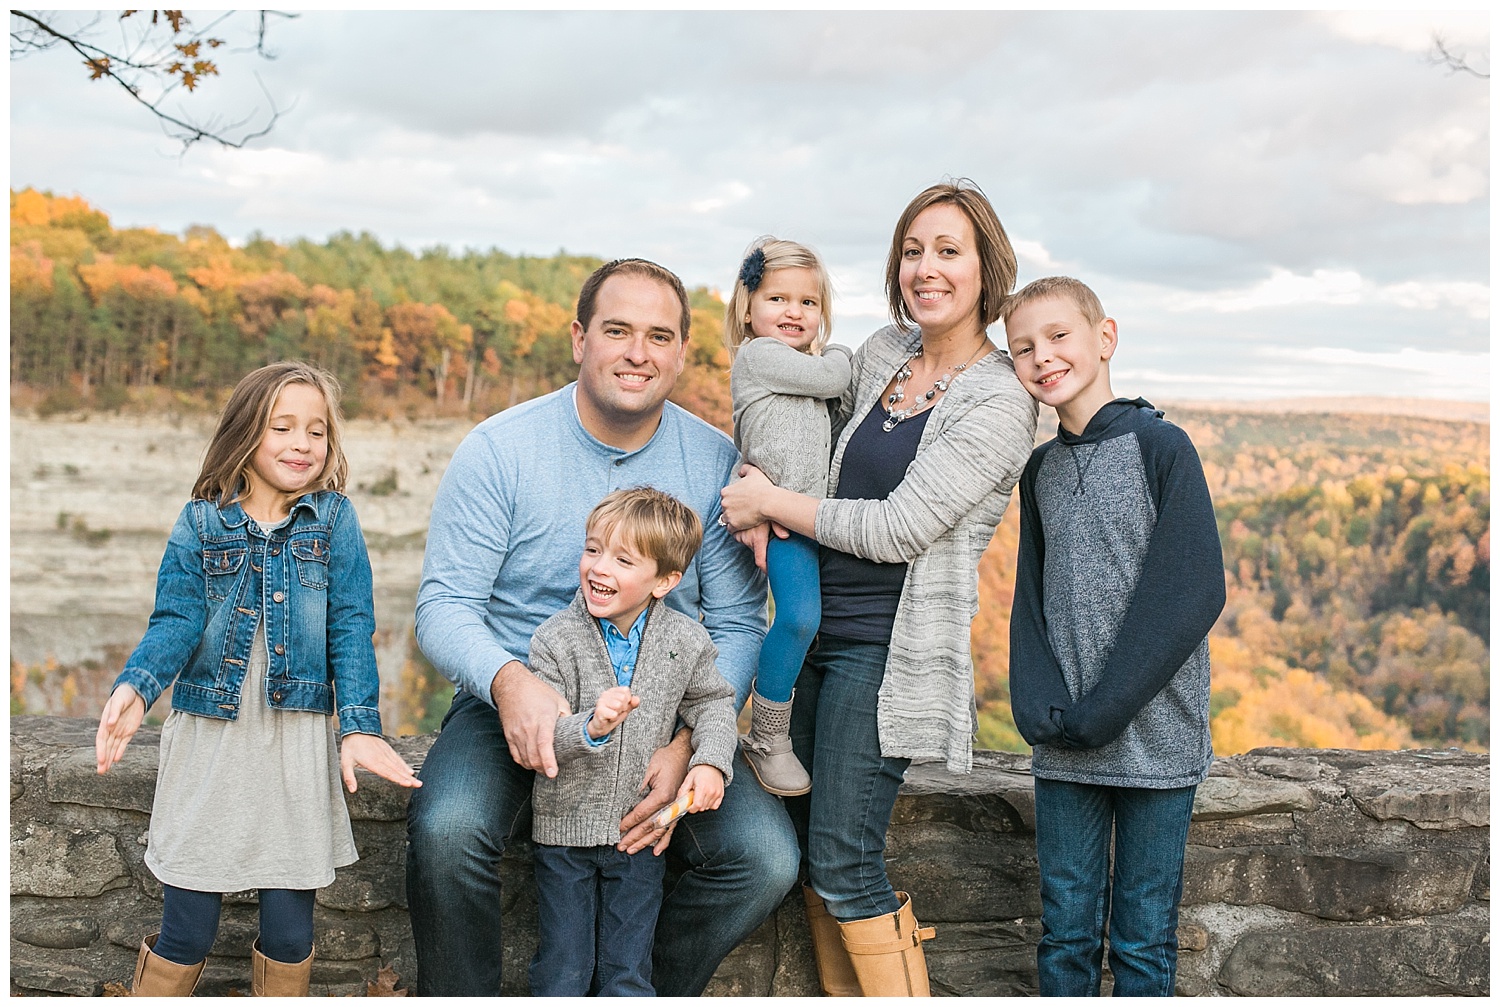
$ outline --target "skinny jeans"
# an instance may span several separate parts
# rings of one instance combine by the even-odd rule
[[[164,885],[163,912],[160,934],[152,950],[154,954],[180,965],[195,965],[205,960],[217,937],[223,893],[197,891]],[[262,955],[278,962],[293,964],[305,961],[312,951],[314,890],[262,889],[258,891],[259,914],[259,944]]]
[[[884,855],[886,835],[897,793],[911,760],[881,756],[877,719],[878,692],[884,677],[888,646],[819,633],[811,645],[800,677],[797,699],[793,706],[792,737],[794,751],[810,772],[813,787],[807,796],[786,799],[805,845],[809,884],[824,900],[829,913],[844,923],[895,912],[900,906],[886,873]]]

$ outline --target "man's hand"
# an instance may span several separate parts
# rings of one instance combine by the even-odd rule
[[[553,737],[557,719],[572,713],[569,704],[557,691],[534,675],[520,661],[511,661],[500,668],[491,683],[491,696],[498,713],[512,758],[524,768],[542,772],[549,778],[557,777],[557,764],[554,752]]]
[[[592,717],[586,726],[586,730],[590,738],[597,740],[609,734],[621,723],[625,720],[629,713],[640,705],[639,697],[632,695],[627,686],[617,686],[604,691],[597,701]]]
[[[725,791],[723,772],[713,766],[701,764],[690,769],[679,790],[677,797],[682,797],[691,792],[693,796],[687,812],[691,814],[718,808],[721,804]]]
[[[356,765],[403,787],[414,788],[423,785],[409,765],[383,738],[371,734],[351,733],[340,740],[340,758],[341,774],[346,788],[351,794],[357,790],[354,770]]]
[[[682,786],[692,754],[690,729],[682,728],[668,745],[655,751],[649,763],[641,789],[642,799],[621,821],[622,838],[616,848],[631,855],[651,845],[654,855],[662,854],[668,846],[676,822],[660,830],[650,820],[654,813],[675,799]]]
[[[144,700],[129,684],[120,684],[112,693],[105,705],[96,735],[96,772],[102,775],[121,759],[125,749],[142,722],[146,711]]]

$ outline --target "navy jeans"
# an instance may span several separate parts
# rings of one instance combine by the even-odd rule
[[[1035,785],[1037,855],[1041,880],[1043,934],[1037,950],[1040,991],[1043,996],[1099,996],[1103,940],[1107,936],[1115,996],[1173,996],[1177,958],[1177,927],[1187,835],[1196,787],[1157,789],[1100,786],[1036,778]],[[1114,850],[1113,880],[1110,869],[1112,837]]]
[[[180,965],[194,965],[205,960],[217,936],[223,893],[191,890],[164,884],[162,922],[159,936],[152,953]],[[258,892],[260,949],[262,954],[275,961],[291,964],[303,962],[312,953],[314,890],[263,889]]]
[[[408,809],[407,894],[418,958],[417,995],[499,995],[501,987],[501,853],[529,806],[534,774],[514,763],[494,708],[462,691],[456,698],[420,772],[424,786],[414,791]],[[723,958],[770,915],[797,880],[798,856],[795,832],[779,800],[761,789],[738,754],[735,773],[720,809],[685,816],[675,829],[669,853],[674,876],[667,883],[655,942],[653,976],[659,995],[699,996]]]
[[[538,844],[533,851],[537,890],[539,946],[529,970],[532,996],[587,996],[592,988],[597,996],[654,996],[651,959],[654,933],[662,900],[665,860],[646,850],[630,856],[610,846],[570,847]]]
[[[887,646],[820,634],[814,640],[800,676],[793,710],[792,735],[794,750],[812,776],[811,794],[786,800],[805,842],[810,887],[825,901],[829,913],[844,922],[894,913],[900,906],[885,872],[885,838],[897,793],[911,760],[881,756],[877,720],[878,691],[883,680],[888,650]]]

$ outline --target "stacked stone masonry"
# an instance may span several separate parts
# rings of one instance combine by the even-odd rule
[[[1264,749],[1218,761],[1198,793],[1190,835],[1181,921],[1178,993],[1186,995],[1487,995],[1489,991],[1489,777],[1487,756],[1453,750],[1392,752]],[[161,887],[142,863],[160,743],[157,731],[143,728],[121,763],[105,777],[95,774],[91,721],[28,716],[11,718],[11,993],[99,995],[110,982],[128,983],[138,944],[159,922]],[[886,856],[895,887],[911,892],[921,922],[937,926],[937,939],[926,946],[935,995],[1035,995],[1034,946],[1040,932],[1031,781],[1024,756],[980,751],[971,777],[949,777],[938,767],[914,767],[896,807]],[[364,773],[349,805],[361,858],[317,896],[313,994],[362,995],[381,967],[394,968],[402,988],[415,982],[416,965],[404,895],[404,792]],[[794,892],[775,915],[724,962],[707,992],[720,995],[817,995],[817,985],[799,898]],[[536,912],[527,841],[513,841],[501,865],[506,912],[505,993],[526,995],[526,963],[535,946]],[[230,895],[199,993],[247,993],[256,917],[255,894]],[[401,754],[418,764],[433,739],[428,736],[397,740]]]

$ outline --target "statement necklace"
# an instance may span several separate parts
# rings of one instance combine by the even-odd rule
[[[971,365],[986,345],[987,340],[982,340],[970,358],[945,373],[935,381],[930,389],[916,398],[912,405],[900,411],[894,411],[890,408],[905,400],[905,382],[912,377],[911,362],[917,358],[923,356],[923,348],[920,344],[903,364],[895,376],[892,392],[887,396],[887,418],[882,424],[882,429],[889,433],[900,423],[922,410],[940,393],[945,392],[963,371]]]

